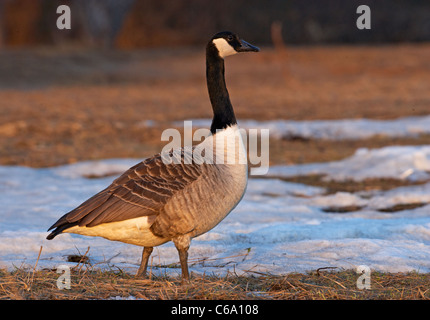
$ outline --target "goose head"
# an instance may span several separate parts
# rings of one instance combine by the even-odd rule
[[[258,52],[259,48],[250,44],[242,39],[239,38],[238,35],[229,31],[224,31],[218,33],[214,35],[208,45],[213,45],[217,50],[219,58],[224,58],[231,55],[242,52]]]

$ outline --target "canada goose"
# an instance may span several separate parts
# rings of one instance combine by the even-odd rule
[[[145,276],[149,257],[154,247],[172,240],[178,250],[183,279],[188,280],[189,276],[187,261],[189,248],[191,239],[212,229],[231,212],[241,199],[246,189],[248,174],[246,162],[223,163],[184,161],[190,157],[189,149],[181,148],[176,162],[169,164],[165,157],[172,156],[173,152],[166,154],[160,153],[133,166],[106,188],[63,216],[47,230],[55,229],[46,237],[49,241],[62,232],[74,233],[89,236],[99,236],[111,240],[124,242],[144,247],[140,266],[136,276]],[[258,48],[240,39],[236,34],[225,31],[213,35],[206,48],[206,71],[208,91],[214,114],[210,130],[212,134],[198,145],[192,151],[213,151],[216,156],[224,151],[234,149],[236,161],[238,156],[246,159],[246,152],[238,130],[235,116],[226,86],[224,75],[224,58],[239,52],[260,51]],[[227,144],[223,150],[215,148],[214,138],[227,138],[232,136],[240,142],[239,148]]]

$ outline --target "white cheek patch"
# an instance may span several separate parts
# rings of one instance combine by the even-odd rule
[[[217,38],[219,39],[214,39],[213,42],[215,45],[218,51],[221,58],[227,57],[228,56],[233,55],[237,53],[234,49],[226,40],[222,38]]]

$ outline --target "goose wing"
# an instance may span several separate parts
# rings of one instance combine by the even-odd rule
[[[47,231],[56,228],[47,238],[51,239],[64,230],[76,225],[90,227],[105,223],[125,220],[145,216],[151,216],[156,217],[160,211],[172,196],[200,177],[202,173],[201,166],[196,164],[184,164],[184,161],[178,164],[165,164],[162,160],[162,156],[158,154],[139,163],[129,169],[106,188],[86,201],[76,208],[63,216],[53,225]]]

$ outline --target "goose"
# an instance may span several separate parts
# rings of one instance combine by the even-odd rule
[[[178,252],[183,281],[189,281],[188,258],[188,250],[192,239],[209,231],[219,223],[233,210],[243,197],[247,186],[248,174],[247,162],[236,160],[246,158],[246,151],[238,127],[234,111],[226,88],[224,58],[242,52],[258,52],[259,48],[248,43],[229,30],[215,34],[206,45],[206,74],[208,91],[213,113],[213,118],[209,134],[206,139],[191,149],[182,146],[177,153],[172,150],[154,155],[133,166],[116,179],[110,185],[58,219],[47,231],[52,231],[46,238],[50,240],[62,233],[72,233],[81,235],[102,237],[109,240],[118,241],[143,247],[141,263],[135,277],[146,277],[148,261],[154,247],[172,240]],[[196,153],[205,156],[212,154],[218,161],[196,161],[193,157]],[[226,161],[226,155],[233,150],[234,161]],[[218,145],[219,139],[228,143]]]

